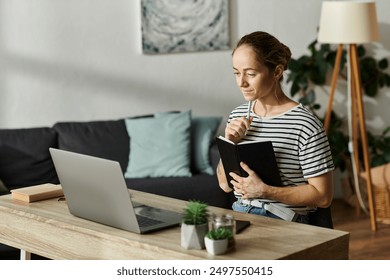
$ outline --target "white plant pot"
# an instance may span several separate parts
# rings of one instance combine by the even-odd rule
[[[204,237],[204,239],[207,252],[213,255],[219,255],[223,254],[227,251],[228,245],[228,239],[216,240],[209,239],[208,237]]]
[[[208,223],[204,223],[206,224],[198,225],[192,225],[182,224],[181,227],[181,246],[187,249],[196,249],[200,250],[205,248],[204,239],[205,236],[208,231]]]

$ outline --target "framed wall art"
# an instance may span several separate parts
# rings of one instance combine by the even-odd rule
[[[141,7],[142,49],[144,54],[155,54],[204,51],[221,50],[229,49],[229,21],[228,0],[141,0]]]

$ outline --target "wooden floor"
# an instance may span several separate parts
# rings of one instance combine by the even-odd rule
[[[342,200],[334,200],[332,207],[332,211],[334,226],[335,229],[346,231],[350,233],[349,256],[351,260],[390,260],[390,225],[381,223],[377,223],[377,232],[372,232],[371,228],[369,215],[363,212],[358,216],[355,209]]]

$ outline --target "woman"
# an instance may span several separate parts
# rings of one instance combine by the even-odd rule
[[[332,171],[334,167],[327,138],[320,121],[308,110],[300,104],[289,98],[283,91],[281,84],[284,72],[287,68],[291,53],[288,47],[266,32],[255,32],[242,37],[233,52],[232,58],[234,75],[244,98],[248,102],[234,109],[230,114],[225,131],[225,138],[237,143],[243,141],[260,140],[272,142],[282,181],[282,186],[272,186],[265,184],[259,176],[245,163],[241,163],[242,168],[249,174],[246,178],[233,173],[229,174],[233,178],[232,183],[237,200],[233,205],[234,210],[305,223],[309,222],[308,215],[309,211],[315,211],[317,207],[325,208],[330,206],[333,196]],[[220,187],[226,192],[232,191],[228,184],[222,161],[217,166],[217,174]],[[247,117],[248,103],[250,104],[250,118]],[[279,214],[285,210],[286,215]]]

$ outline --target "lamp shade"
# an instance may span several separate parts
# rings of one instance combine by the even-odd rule
[[[375,2],[330,1],[325,1],[322,5],[318,37],[318,42],[323,43],[348,44],[360,44],[379,40],[379,35],[376,12]]]

